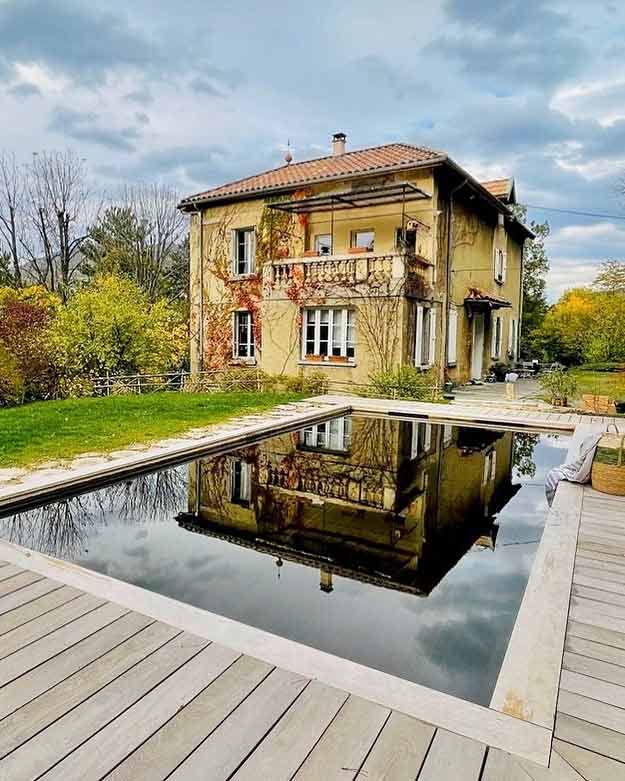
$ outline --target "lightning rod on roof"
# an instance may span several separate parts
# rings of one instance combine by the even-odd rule
[[[288,139],[287,142],[287,150],[284,156],[287,165],[288,165],[292,162],[293,158],[290,147],[290,139]]]

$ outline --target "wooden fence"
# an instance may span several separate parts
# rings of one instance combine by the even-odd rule
[[[251,368],[212,370],[192,373],[183,370],[176,372],[149,374],[119,375],[108,375],[92,378],[92,393],[96,396],[104,396],[149,393],[168,391],[208,392],[288,390],[296,391],[300,390],[310,396],[331,393],[345,395],[368,396],[376,395],[371,385],[346,381],[337,381],[330,378],[322,381],[305,375],[301,377],[303,384],[301,388],[297,387],[298,377],[271,377],[258,369]],[[440,387],[436,383],[428,389],[428,400],[440,398]],[[391,389],[387,396],[394,399],[408,398]]]

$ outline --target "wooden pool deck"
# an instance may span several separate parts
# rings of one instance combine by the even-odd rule
[[[490,781],[494,779],[607,781],[625,778],[625,502],[585,488],[549,770],[515,755],[405,715],[399,711],[243,653],[84,590],[10,562],[12,546],[1,544],[0,594],[0,780],[37,779],[267,779],[413,779]],[[61,577],[66,565],[56,564]]]

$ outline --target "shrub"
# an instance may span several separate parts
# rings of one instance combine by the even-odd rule
[[[282,380],[285,390],[289,392],[300,393],[304,393],[312,395],[320,395],[327,392],[328,384],[327,376],[321,371],[315,370],[305,374],[302,372],[295,376],[285,376]]]
[[[5,406],[12,406],[22,402],[24,395],[24,384],[23,379],[19,371],[16,360],[10,355],[6,349],[0,346],[0,407]]]
[[[402,398],[420,400],[432,400],[437,396],[436,383],[432,372],[424,372],[413,366],[401,366],[388,370],[383,370],[370,375],[370,394],[376,396],[390,398]]]
[[[8,288],[0,288],[0,345],[10,355],[21,378],[22,384],[21,400],[27,400],[49,397],[55,393],[57,374],[49,338],[50,328],[60,303],[56,297],[37,285],[19,290]]]
[[[539,381],[541,386],[549,395],[549,400],[551,404],[558,405],[564,404],[567,400],[573,397],[577,393],[578,385],[576,378],[572,374],[561,368],[558,368],[541,376]]]
[[[55,319],[51,332],[58,362],[63,374],[70,377],[102,375],[108,372],[115,374],[160,373],[179,366],[186,352],[187,328],[178,310],[163,300],[152,303],[134,282],[111,275],[96,278],[92,284],[73,295]]]

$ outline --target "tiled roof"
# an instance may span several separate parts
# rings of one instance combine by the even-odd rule
[[[344,153],[286,165],[214,188],[183,199],[180,206],[187,206],[197,202],[234,198],[253,193],[299,185],[303,185],[365,173],[405,168],[413,164],[421,164],[431,161],[444,159],[445,155],[432,149],[401,143],[395,143]]]
[[[514,189],[514,179],[510,178],[499,179],[481,182],[482,186],[490,192],[491,194],[505,202],[509,202]]]
[[[465,298],[465,302],[471,302],[488,304],[495,308],[502,307],[510,307],[512,303],[504,299],[489,295],[480,288],[474,287],[469,287]]]

